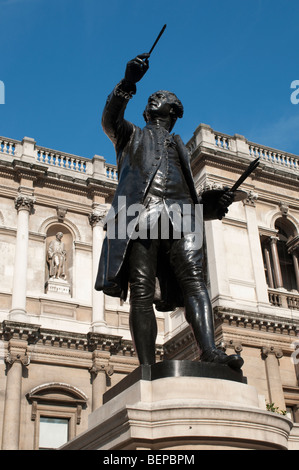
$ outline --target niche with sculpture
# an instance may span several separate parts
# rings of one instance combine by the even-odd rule
[[[54,224],[47,230],[46,247],[46,264],[45,268],[46,274],[46,280],[45,285],[46,293],[56,296],[63,297],[71,297],[72,273],[73,260],[72,251],[73,242],[72,235],[64,225],[60,224]]]

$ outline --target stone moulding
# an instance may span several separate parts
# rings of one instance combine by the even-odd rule
[[[61,450],[132,450],[140,448],[150,450],[180,450],[184,445],[188,450],[223,449],[287,450],[292,423],[287,417],[265,411],[265,404],[253,386],[227,380],[199,377],[165,377],[152,381],[140,380],[93,412],[89,417],[88,430],[62,447]]]

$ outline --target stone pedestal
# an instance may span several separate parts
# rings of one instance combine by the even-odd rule
[[[186,361],[167,361],[151,366],[141,366],[117,385],[105,393],[103,399],[104,404],[90,415],[88,430],[63,446],[62,450],[190,450],[257,449],[262,450],[287,449],[289,436],[292,425],[291,421],[286,417],[266,411],[264,397],[259,396],[255,388],[246,384],[242,374],[237,374],[226,366],[209,365]],[[212,378],[213,373],[217,378]]]
[[[66,280],[60,279],[51,278],[47,281],[46,286],[46,293],[53,295],[60,298],[70,298],[71,296],[70,289],[70,285]]]

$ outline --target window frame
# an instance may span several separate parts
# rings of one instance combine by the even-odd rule
[[[52,448],[40,448],[39,444],[40,432],[40,417],[50,418],[67,419],[68,421],[68,435],[67,442],[76,436],[76,411],[71,409],[64,408],[59,411],[56,407],[55,409],[50,405],[39,405],[37,411],[35,422],[34,443],[34,450],[55,450]]]
[[[81,410],[86,408],[88,399],[86,395],[78,389],[67,384],[59,383],[48,383],[39,386],[30,391],[26,396],[28,401],[31,405],[31,420],[35,422],[34,433],[34,449],[39,450],[39,442],[40,420],[41,416],[44,417],[61,418],[69,420],[68,441],[76,436],[76,426],[80,424],[81,420]]]

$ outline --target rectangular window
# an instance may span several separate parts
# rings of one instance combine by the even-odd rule
[[[40,416],[39,443],[39,449],[57,449],[68,441],[69,431],[69,419],[64,418],[46,417]]]

